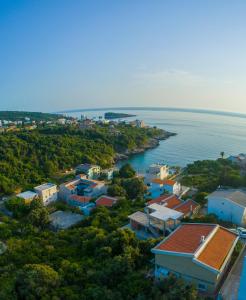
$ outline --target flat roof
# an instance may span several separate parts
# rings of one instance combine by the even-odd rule
[[[57,211],[51,214],[50,215],[50,219],[53,226],[58,229],[66,229],[74,225],[83,220],[84,217],[82,215],[70,212],[61,211]]]
[[[35,188],[35,189],[39,190],[43,190],[41,191],[49,189],[53,187],[56,187],[56,184],[50,183],[45,183],[36,187]]]
[[[207,196],[210,197],[220,197],[228,199],[233,202],[238,204],[244,207],[246,207],[246,192],[242,190],[236,189],[231,189],[227,190],[217,190]]]
[[[31,199],[37,196],[38,196],[38,194],[34,192],[30,191],[27,191],[20,193],[16,195],[17,197],[22,198],[26,200]]]
[[[146,214],[142,212],[138,211],[128,216],[129,219],[138,223],[144,226],[148,226],[149,224],[148,218]]]
[[[183,215],[184,214],[173,209],[171,209],[162,205],[160,205],[155,203],[150,205],[147,207],[154,210],[154,212],[150,213],[150,216],[154,217],[161,220],[166,221],[170,219],[178,219],[182,217]]]

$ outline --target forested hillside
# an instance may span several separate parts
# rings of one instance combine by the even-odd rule
[[[73,167],[80,163],[86,163],[84,162],[99,164],[102,168],[112,166],[116,152],[120,152],[144,145],[151,138],[156,137],[162,133],[162,130],[151,128],[141,129],[132,127],[127,125],[116,126],[112,131],[108,126],[96,126],[94,129],[82,131],[76,128],[60,126],[34,130],[31,132],[7,133],[0,135],[0,194],[10,194],[18,188],[31,188],[33,185],[41,183],[56,174],[56,172]]]

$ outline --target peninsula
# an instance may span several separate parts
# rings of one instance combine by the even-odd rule
[[[133,114],[122,113],[108,112],[107,111],[104,115],[105,119],[112,119],[125,118],[137,116]]]

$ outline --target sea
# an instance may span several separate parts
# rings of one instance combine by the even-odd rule
[[[246,153],[246,115],[238,114],[208,111],[175,109],[128,109],[84,110],[66,113],[67,115],[79,117],[85,115],[90,118],[104,117],[104,113],[109,111],[127,113],[136,115],[136,117],[126,118],[126,121],[137,119],[142,119],[148,126],[155,126],[178,134],[160,142],[159,146],[153,149],[148,150],[144,153],[132,155],[128,160],[120,161],[118,164],[119,168],[124,163],[129,162],[139,173],[143,173],[147,169],[150,164],[157,163],[167,164],[171,166],[177,166],[184,167],[188,164],[198,160],[213,159],[217,159],[222,151],[225,153],[225,157],[242,153]]]

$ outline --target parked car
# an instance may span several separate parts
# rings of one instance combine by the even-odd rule
[[[241,227],[238,227],[237,229],[238,233],[241,238],[246,238],[246,229]]]

